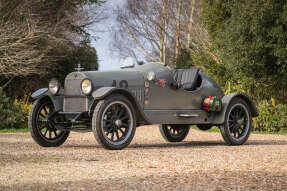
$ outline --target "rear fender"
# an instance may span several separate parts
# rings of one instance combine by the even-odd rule
[[[215,115],[214,120],[213,119],[214,124],[223,124],[225,119],[226,112],[229,105],[234,98],[240,98],[244,100],[247,104],[249,106],[252,117],[257,117],[259,114],[256,107],[254,103],[247,95],[240,93],[233,93],[225,95],[222,99],[222,108],[221,112]]]
[[[59,92],[59,95],[55,95],[57,96],[51,94],[48,90],[48,88],[43,88],[41,89],[40,89],[34,92],[31,96],[31,98],[35,100],[39,100],[49,98],[53,103],[56,111],[62,111],[63,107],[63,101],[64,99],[63,92],[62,88]]]

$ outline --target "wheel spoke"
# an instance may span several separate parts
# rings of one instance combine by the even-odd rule
[[[175,129],[175,134],[178,135],[179,134],[179,130],[177,129]]]
[[[123,108],[122,108],[119,113],[118,115],[119,119],[125,112],[125,109]]]
[[[106,124],[105,127],[106,128],[108,128],[112,126],[111,122],[110,124]]]
[[[44,134],[44,136],[45,138],[48,131],[48,128],[46,128],[46,130]]]
[[[111,122],[113,120],[109,119],[104,119],[105,122]]]
[[[238,118],[238,108],[236,106],[234,109],[235,113],[235,117]]]
[[[123,127],[127,127],[130,126],[126,123],[122,123],[121,126]]]
[[[117,139],[119,139],[119,134],[117,129],[116,132]]]
[[[115,104],[115,116],[118,116],[119,110],[119,105],[118,108]]]
[[[229,127],[230,131],[233,132],[233,130],[235,127],[235,125],[233,124],[230,126]]]
[[[124,132],[121,128],[123,127],[119,128],[120,132],[124,135]]]
[[[234,117],[232,113],[230,113],[230,118],[229,116],[230,120],[234,120]]]
[[[128,119],[129,119],[129,117],[127,113],[126,115],[125,115],[121,118],[120,118],[122,121]]]
[[[244,116],[242,109],[239,110],[238,118],[241,119],[242,118],[241,115],[243,114]]]
[[[40,112],[39,115],[44,119],[47,117]]]
[[[241,128],[240,128],[238,130],[240,137],[243,133],[243,129]],[[240,129],[241,132],[239,132]]]
[[[56,138],[58,136],[55,128],[54,127],[53,131],[55,135]]]
[[[43,107],[43,108],[46,115],[48,114],[48,112],[46,106]]]
[[[113,142],[114,140],[114,130],[112,133],[112,137],[111,138]]]

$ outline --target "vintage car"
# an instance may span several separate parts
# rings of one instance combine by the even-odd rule
[[[32,94],[32,98],[35,100],[29,114],[29,128],[34,141],[44,147],[54,147],[59,146],[65,142],[71,131],[86,132],[93,132],[95,138],[99,144],[108,149],[122,149],[129,145],[133,138],[137,127],[144,125],[157,124],[164,139],[170,142],[180,142],[187,136],[191,125],[195,125],[201,130],[207,130],[214,126],[218,126],[225,142],[229,145],[240,145],[246,142],[250,134],[252,126],[252,117],[258,116],[257,110],[251,99],[246,95],[239,93],[234,93],[225,95],[216,82],[195,68],[170,70],[169,68],[157,63],[149,63],[134,67],[134,64],[127,64],[117,71],[83,71],[79,66],[76,71],[67,75],[63,86],[55,79],[51,80],[48,88],[40,89]]]

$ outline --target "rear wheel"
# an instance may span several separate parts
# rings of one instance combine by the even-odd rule
[[[220,126],[221,133],[226,143],[230,145],[241,145],[245,143],[249,137],[251,131],[252,125],[252,118],[249,106],[247,104],[245,101],[239,98],[235,98],[230,104],[227,109],[224,124]]]
[[[41,99],[43,100],[38,100],[34,102],[32,108],[30,109],[28,125],[31,135],[35,142],[44,147],[56,147],[61,145],[65,142],[71,132],[67,131],[61,130],[57,128],[57,122],[59,121],[63,122],[64,121],[63,117],[59,116],[55,116],[50,120],[46,122],[45,121],[44,119],[46,119],[48,115],[49,115],[54,112],[54,107],[53,102],[49,99]]]
[[[201,125],[197,125],[198,129],[205,131],[206,131],[212,128],[212,125],[204,124],[199,124]]]
[[[128,99],[121,95],[113,95],[101,101],[100,100],[96,107],[93,115],[92,124],[93,132],[97,142],[106,148],[115,150],[122,149],[129,145],[133,138],[135,133],[136,127],[136,120],[134,108]]]
[[[183,125],[175,124],[171,125],[163,124],[159,126],[160,132],[164,139],[169,142],[179,142],[183,141],[186,137],[190,129],[189,125]]]

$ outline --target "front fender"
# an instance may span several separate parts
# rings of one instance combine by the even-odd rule
[[[98,101],[103,99],[108,96],[114,94],[121,94],[127,98],[131,102],[134,107],[134,108],[136,111],[137,120],[144,123],[145,124],[150,124],[150,123],[147,118],[143,112],[143,107],[137,100],[133,94],[128,90],[123,88],[111,87],[103,87],[96,90],[92,93],[92,97],[94,98],[94,103],[91,105],[89,113],[91,114]]]
[[[48,88],[43,88],[41,89],[40,89],[34,92],[31,96],[32,99],[39,99],[47,95],[48,95],[49,91],[48,92]]]
[[[34,92],[31,96],[32,99],[37,100],[41,99],[50,98],[52,101],[54,105],[56,111],[62,111],[63,107],[64,95],[63,97],[63,92],[62,88],[59,92],[59,95],[52,95],[48,90],[48,88],[44,88],[40,89]]]
[[[96,100],[98,100],[102,99],[108,95],[109,95],[114,91],[120,88],[112,87],[102,87],[96,90],[92,93],[92,97]]]
[[[240,93],[232,93],[225,95],[222,99],[222,108],[221,112],[215,115],[214,120],[213,119],[214,124],[223,124],[225,119],[226,112],[229,105],[234,98],[238,97],[244,100],[248,105],[251,111],[252,118],[253,117],[257,117],[259,114],[255,105],[253,101],[247,95]]]

